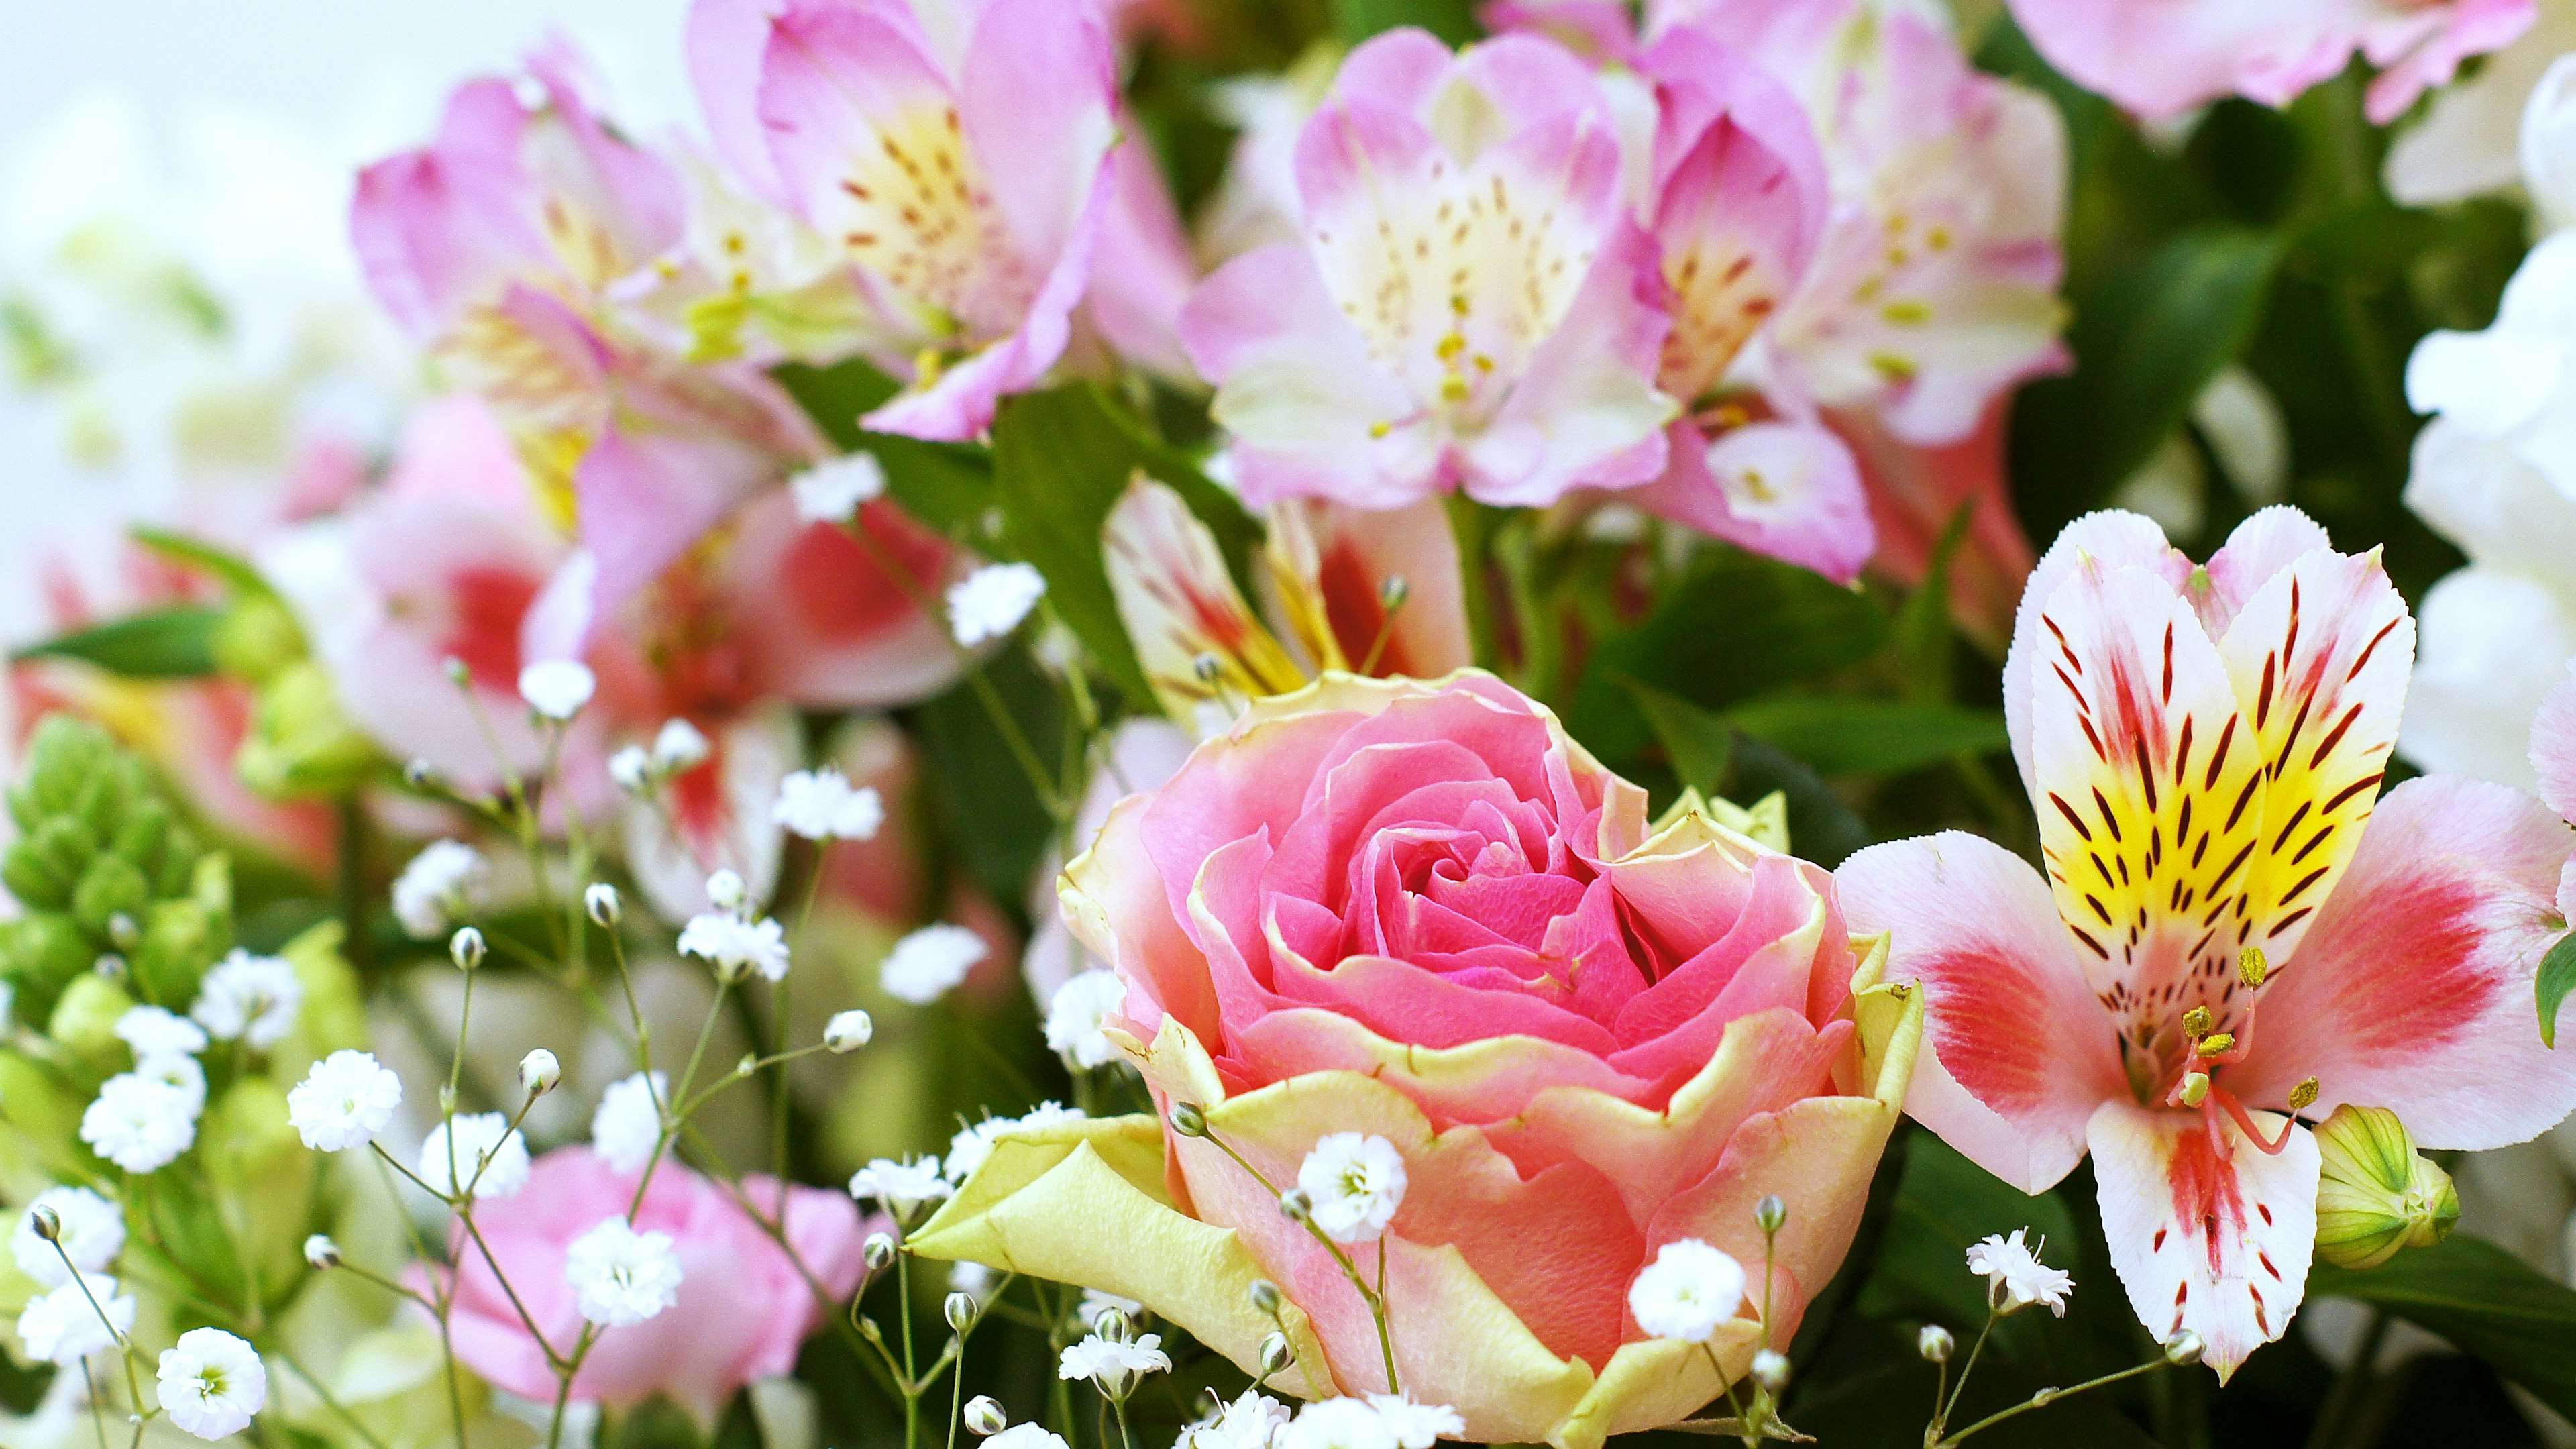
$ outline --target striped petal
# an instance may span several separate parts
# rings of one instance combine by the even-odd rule
[[[1195,727],[1202,709],[1213,704],[1228,720],[1243,701],[1292,691],[1307,681],[1305,674],[1247,604],[1229,572],[1214,538],[1174,490],[1139,473],[1105,521],[1103,557],[1119,611],[1159,702],[1178,723]]]

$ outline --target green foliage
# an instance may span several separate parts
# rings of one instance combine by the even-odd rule
[[[215,640],[226,613],[221,609],[199,606],[178,606],[70,632],[17,650],[14,660],[65,659],[88,663],[113,674],[136,679],[196,679],[216,672]]]
[[[1332,0],[1333,19],[1341,38],[1353,45],[1387,30],[1408,26],[1426,29],[1452,45],[1464,44],[1480,35],[1473,0]]]
[[[2576,1359],[2567,1349],[2576,1339],[2576,1290],[2542,1275],[2495,1245],[2467,1234],[2456,1234],[2432,1247],[2402,1252],[2379,1266],[2364,1270],[2342,1269],[2320,1262],[2311,1269],[2309,1297],[2345,1297],[2371,1304],[2442,1336],[2564,1415],[2576,1418]]]
[[[2556,1024],[2560,1006],[2571,989],[2576,989],[2576,932],[2571,932],[2554,943],[2544,957],[2536,977],[2536,997],[2540,1032],[2544,1043],[2554,1048]]]
[[[929,768],[932,804],[942,840],[958,865],[994,900],[1016,911],[1051,836],[1054,822],[971,683],[962,683],[908,713]],[[1047,679],[1019,652],[1005,652],[985,666],[985,674],[1007,714],[1018,723],[1044,763],[1061,759],[1067,725],[1061,702]]]
[[[863,360],[853,359],[825,368],[786,363],[773,374],[838,449],[874,455],[886,473],[888,495],[926,525],[957,538],[981,526],[994,503],[990,465],[984,450],[961,444],[941,444],[863,430],[859,417],[892,397],[899,387],[890,377]]]

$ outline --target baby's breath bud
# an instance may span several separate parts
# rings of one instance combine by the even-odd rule
[[[321,1234],[314,1234],[307,1238],[303,1246],[303,1255],[308,1264],[317,1271],[326,1271],[340,1267],[343,1260],[340,1248],[331,1237]]]
[[[128,966],[124,957],[113,952],[100,954],[93,963],[93,969],[98,976],[112,983],[123,983],[128,977]]]
[[[2205,1352],[2205,1342],[2194,1330],[2182,1329],[2164,1342],[2163,1351],[2166,1362],[2176,1366],[2190,1366],[2200,1362]]]
[[[1776,1235],[1785,1224],[1787,1209],[1784,1200],[1777,1194],[1766,1194],[1757,1202],[1754,1214],[1757,1227],[1767,1236]]]
[[[1184,1137],[1197,1138],[1206,1136],[1207,1126],[1204,1110],[1197,1104],[1184,1101],[1173,1104],[1170,1110],[1169,1119],[1172,1129]]]
[[[998,1401],[987,1395],[979,1395],[967,1402],[962,1415],[965,1426],[978,1437],[989,1437],[1000,1433],[1009,1426],[1008,1415]]]
[[[738,1061],[734,1069],[734,1074],[737,1079],[747,1078],[755,1074],[759,1066],[759,1059],[756,1053],[746,1052]]]
[[[1916,1345],[1919,1356],[1927,1362],[1943,1364],[1950,1360],[1955,1350],[1955,1338],[1949,1330],[1938,1324],[1925,1324],[1918,1332]]]
[[[2320,1082],[2316,1076],[2311,1075],[2294,1086],[2288,1096],[2288,1104],[2293,1112],[2302,1111],[2314,1105],[2320,1096]]]
[[[414,790],[426,790],[437,784],[441,776],[427,759],[415,757],[407,762],[403,769],[403,777],[407,785]]]
[[[585,909],[592,922],[604,929],[616,928],[622,916],[622,901],[619,893],[613,885],[605,882],[594,882],[586,888],[584,895]]]
[[[1294,1352],[1284,1334],[1274,1330],[1265,1336],[1260,1344],[1258,1362],[1264,1375],[1275,1375],[1285,1371],[1294,1361]]]
[[[2249,989],[2260,988],[2268,975],[2268,960],[2260,946],[2249,944],[2239,953],[2238,968],[2239,979]]]
[[[454,656],[449,656],[443,662],[442,668],[446,678],[452,685],[462,688],[470,684],[471,680],[470,672],[464,661]]]
[[[1132,1336],[1132,1326],[1127,1316],[1123,1311],[1113,1307],[1101,1311],[1092,1321],[1092,1330],[1105,1340],[1117,1343],[1129,1342]]]
[[[872,1271],[881,1271],[893,1263],[897,1249],[895,1239],[889,1234],[880,1232],[871,1235],[864,1241],[862,1250],[863,1262]]]
[[[57,1210],[49,1205],[39,1203],[31,1209],[28,1216],[31,1226],[39,1238],[47,1243],[57,1242],[61,1234],[61,1222]]]
[[[1265,1279],[1256,1279],[1249,1288],[1249,1299],[1255,1310],[1266,1316],[1276,1317],[1280,1312],[1282,1301],[1281,1291],[1275,1283]]]
[[[2193,1071],[2185,1074],[2181,1083],[2180,1103],[2186,1107],[2198,1107],[2206,1099],[2210,1086],[2210,1079],[2206,1073]]]
[[[1292,1189],[1281,1196],[1280,1207],[1284,1216],[1302,1225],[1310,1222],[1312,1215],[1312,1200],[1303,1189]]]
[[[1380,601],[1382,609],[1391,615],[1403,606],[1409,596],[1409,581],[1403,574],[1389,574],[1382,582],[1380,588]]]
[[[1751,1363],[1750,1373],[1756,1384],[1776,1401],[1785,1390],[1790,1380],[1790,1362],[1786,1355],[1771,1349],[1758,1350]]]
[[[860,1009],[850,1009],[835,1014],[827,1024],[823,1037],[825,1048],[836,1054],[852,1052],[868,1044],[873,1034],[873,1023],[870,1014]]]
[[[954,1331],[962,1334],[972,1325],[977,1315],[977,1305],[973,1295],[962,1291],[948,1293],[943,1303],[943,1312],[945,1320]]]
[[[746,897],[746,885],[740,874],[730,869],[719,869],[710,875],[706,883],[707,894],[712,904],[720,910],[731,911],[741,907]]]
[[[1222,680],[1224,669],[1223,662],[1214,652],[1200,652],[1192,661],[1193,672],[1202,683],[1213,687]]]
[[[459,969],[469,971],[476,970],[485,958],[487,949],[485,938],[477,928],[469,926],[458,929],[450,939],[450,958]]]
[[[561,1081],[562,1071],[557,1055],[546,1049],[538,1048],[526,1054],[519,1066],[519,1079],[523,1088],[531,1098],[542,1096],[554,1089]]]
[[[2214,1024],[2214,1019],[2207,1006],[2194,1006],[2185,1012],[2182,1021],[2185,1032],[2195,1038],[2206,1035]]]

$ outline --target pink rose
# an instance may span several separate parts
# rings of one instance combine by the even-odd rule
[[[1699,1345],[1648,1338],[1626,1311],[1630,1283],[1663,1243],[1697,1236],[1752,1266],[1758,1293],[1710,1344],[1733,1376],[1755,1351],[1763,1243],[1752,1209],[1768,1193],[1788,1203],[1773,1286],[1773,1337],[1783,1340],[1845,1252],[1909,1070],[1920,1010],[1875,984],[1884,949],[1847,933],[1827,874],[1686,808],[1650,825],[1643,791],[1593,761],[1545,710],[1489,676],[1466,671],[1440,683],[1335,676],[1255,706],[1229,733],[1202,744],[1167,785],[1121,802],[1061,888],[1072,929],[1128,984],[1122,1022],[1159,1105],[1199,1104],[1216,1138],[1274,1184],[1290,1183],[1319,1138],[1342,1131],[1384,1136],[1403,1157],[1409,1187],[1382,1243],[1402,1390],[1461,1410],[1471,1439],[1581,1444],[1683,1418],[1721,1387]],[[1282,1285],[1301,1354],[1286,1386],[1313,1395],[1387,1388],[1372,1316],[1342,1271],[1257,1180],[1210,1141],[1171,1137],[1145,1116],[1046,1128],[1006,1140],[915,1247],[1131,1295],[1243,1363],[1269,1325],[1242,1297],[1255,1275]],[[1352,1249],[1373,1275],[1380,1245]]]
[[[854,1291],[862,1278],[863,1225],[855,1205],[843,1194],[796,1185],[785,1187],[784,1227],[794,1260],[722,1187],[675,1162],[659,1166],[632,1221],[636,1231],[669,1233],[685,1276],[675,1305],[646,1322],[601,1330],[575,1381],[573,1398],[622,1408],[664,1394],[709,1425],[736,1391],[753,1381],[790,1372],[801,1344],[834,1307],[818,1299],[814,1283],[836,1303]],[[522,1193],[481,1205],[476,1222],[491,1256],[456,1233],[454,1254],[465,1266],[452,1320],[456,1355],[502,1390],[550,1402],[558,1387],[545,1355],[503,1289],[494,1265],[559,1354],[572,1351],[584,1325],[564,1272],[570,1243],[606,1218],[623,1215],[635,1198],[636,1176],[616,1171],[587,1147],[566,1147],[539,1158]],[[741,1182],[744,1197],[767,1213],[779,1210],[781,1187],[775,1179],[752,1175]]]

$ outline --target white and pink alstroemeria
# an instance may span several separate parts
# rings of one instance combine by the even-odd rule
[[[2195,568],[2148,519],[2112,512],[2078,519],[2039,563],[2023,600],[2004,680],[2012,742],[2039,820],[2046,875],[1987,840],[1956,832],[1869,848],[1837,876],[1854,928],[1892,931],[1891,977],[1923,985],[1929,1024],[1908,1110],[1975,1161],[2024,1191],[2045,1191],[2091,1151],[2112,1257],[2139,1320],[2158,1337],[2193,1329],[2222,1377],[2286,1328],[2303,1297],[2315,1238],[2320,1152],[2303,1123],[2347,1102],[2393,1109],[2426,1148],[2484,1149],[2532,1138],[2576,1107],[2576,1058],[2544,1048],[2535,1029],[2534,970],[2554,931],[2566,828],[2534,800],[2500,785],[2436,776],[2380,792],[2410,673],[2415,628],[2375,555],[2341,555],[2303,514],[2277,507],[2251,517],[2207,565]]]
[[[1088,0],[942,4],[875,0],[699,0],[690,19],[691,66],[718,151],[752,194],[788,209],[848,267],[867,306],[852,339],[863,348],[909,361],[910,385],[865,419],[872,429],[954,441],[983,434],[1001,397],[1034,386],[1064,353],[1123,187],[1111,157],[1117,144],[1115,55],[1104,19]]]
[[[1679,408],[1653,381],[1665,329],[1646,241],[1625,214],[1621,194],[1622,148],[1611,101],[1586,64],[1551,40],[1503,35],[1455,53],[1425,32],[1397,29],[1354,49],[1296,145],[1302,241],[1264,246],[1233,259],[1198,287],[1182,317],[1182,337],[1201,373],[1218,386],[1213,413],[1232,435],[1238,485],[1256,506],[1299,495],[1375,509],[1398,508],[1453,489],[1494,505],[1546,506],[1575,488],[1627,488],[1663,473],[1665,427]]]
[[[2528,750],[2530,763],[2538,778],[2540,797],[2564,819],[2576,824],[2576,666],[2571,666],[2569,677],[2561,680],[2544,698],[2531,727]],[[2576,855],[2571,855],[2560,877],[2556,896],[2558,913],[2565,918],[2576,908]]]
[[[2014,16],[2041,54],[2072,79],[2151,119],[2168,119],[2233,93],[2276,107],[2342,72],[2356,52],[2382,71],[2366,93],[2366,113],[2374,123],[2384,124],[2404,113],[2425,90],[2448,82],[2463,61],[2503,48],[2530,27],[2537,15],[2535,0],[2010,0]]]

